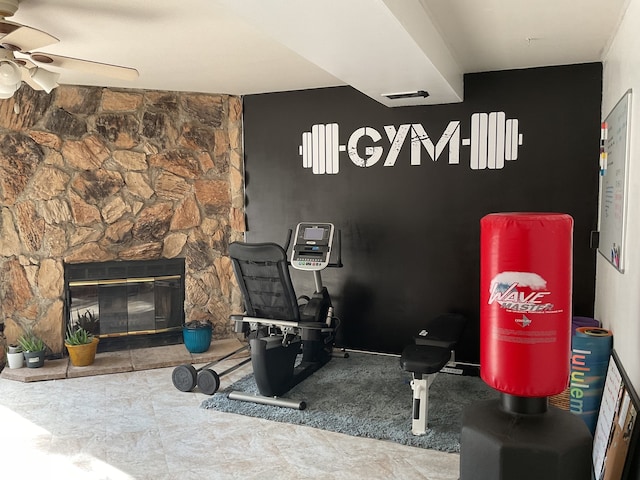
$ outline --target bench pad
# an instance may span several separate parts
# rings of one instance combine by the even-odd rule
[[[426,348],[423,346],[413,344],[404,348],[401,357],[401,366],[403,370],[420,375],[435,373],[441,370],[447,364],[451,357],[451,352],[448,348],[440,347],[430,347]]]
[[[441,315],[427,322],[423,330],[413,339],[417,345],[423,345],[447,348],[449,350],[453,349],[459,340],[466,322],[466,318],[463,315],[450,313]]]

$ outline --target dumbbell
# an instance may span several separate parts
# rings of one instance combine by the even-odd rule
[[[220,377],[232,372],[249,362],[252,358],[247,358],[219,374],[212,369],[208,368],[236,354],[249,349],[248,344],[237,350],[226,355],[197,369],[192,364],[184,364],[176,367],[172,373],[172,381],[174,386],[179,390],[183,392],[189,392],[197,385],[202,392],[208,395],[212,395],[219,389],[220,383]]]

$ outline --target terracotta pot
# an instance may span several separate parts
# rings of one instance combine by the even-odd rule
[[[77,366],[86,366],[94,364],[99,338],[94,336],[92,342],[88,344],[78,345],[70,345],[65,343],[66,348],[67,348],[72,365]]]

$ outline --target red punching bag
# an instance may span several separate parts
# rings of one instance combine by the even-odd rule
[[[481,377],[490,386],[503,393],[524,397],[545,397],[562,392],[568,384],[570,364],[571,334],[572,255],[573,218],[567,214],[541,213],[501,213],[487,215],[481,219],[480,308],[480,347]]]

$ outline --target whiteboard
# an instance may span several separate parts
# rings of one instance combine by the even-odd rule
[[[631,98],[633,92],[629,89],[606,118],[602,130],[601,177],[600,222],[598,251],[620,272],[624,271],[626,221],[627,211],[627,175],[629,159]]]

